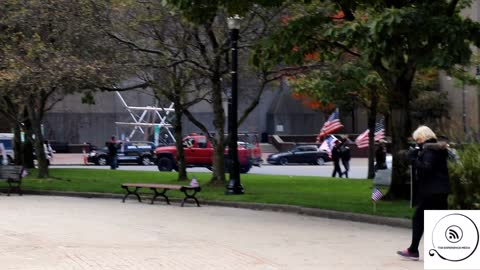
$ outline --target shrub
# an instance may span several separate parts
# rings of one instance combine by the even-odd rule
[[[465,210],[480,209],[480,145],[476,144],[470,144],[472,145],[467,145],[458,153],[460,158],[458,162],[449,162],[449,173],[452,192],[449,203],[451,209],[460,209]]]

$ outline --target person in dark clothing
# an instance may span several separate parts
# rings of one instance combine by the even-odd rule
[[[350,166],[349,167],[349,163],[351,158],[351,151],[348,145],[347,144],[347,138],[343,138],[340,145],[340,157],[343,165],[345,169],[345,171],[341,173],[341,175],[345,175],[346,178],[348,178],[348,174]]]
[[[438,143],[436,137],[431,129],[425,126],[420,126],[412,135],[417,144],[415,148],[410,149],[407,156],[412,163],[415,184],[417,187],[415,194],[417,206],[412,219],[412,238],[410,247],[403,251],[398,251],[397,255],[414,260],[419,260],[419,252],[418,247],[423,234],[424,222],[424,210],[448,210],[448,195],[451,191],[449,183],[447,160],[448,156],[447,143],[443,142]]]
[[[340,147],[341,142],[338,140],[336,140],[332,149],[332,158],[334,165],[334,169],[332,173],[332,177],[336,177],[337,172],[340,178],[342,177],[342,173],[340,165],[341,154]]]
[[[117,153],[118,155],[118,150],[120,147],[121,143],[118,143],[115,136],[112,136],[110,141],[107,142],[106,145],[108,149],[108,154],[110,162],[110,166],[112,170],[114,170],[119,167],[118,164],[118,158]]]
[[[375,171],[380,170],[387,169],[386,160],[386,154],[385,141],[379,141],[379,143],[376,150],[375,151],[375,160],[376,162],[374,167]]]

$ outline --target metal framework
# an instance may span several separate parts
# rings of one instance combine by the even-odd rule
[[[143,134],[145,134],[145,130],[141,127],[154,127],[158,126],[160,130],[163,128],[171,139],[175,142],[175,139],[169,128],[172,126],[166,122],[167,117],[169,113],[174,111],[174,106],[172,102],[169,107],[165,108],[161,108],[153,106],[139,107],[132,106],[128,106],[128,105],[120,93],[116,91],[117,96],[121,101],[123,105],[132,118],[133,122],[115,122],[116,125],[123,126],[129,126],[133,128],[128,137],[130,141],[138,130]],[[139,115],[136,111],[144,111]],[[147,119],[151,119],[151,122],[147,122],[146,118]]]

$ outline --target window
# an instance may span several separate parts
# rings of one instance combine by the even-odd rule
[[[0,143],[3,143],[6,150],[9,150],[13,148],[12,145],[12,140],[8,139],[2,139],[1,138]]]
[[[139,148],[137,149],[150,149],[153,147],[151,145],[145,144],[140,144],[136,146]]]
[[[207,139],[205,138],[199,138],[198,141],[198,147],[201,148],[206,148],[207,146]]]
[[[195,142],[196,141],[192,138],[188,138],[183,141],[183,146],[189,148],[193,147]]]

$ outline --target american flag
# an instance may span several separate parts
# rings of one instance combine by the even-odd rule
[[[384,139],[385,137],[384,121],[382,118],[380,121],[376,123],[374,137],[374,141],[378,141]],[[369,129],[366,130],[366,131],[361,134],[356,138],[355,142],[358,148],[364,148],[369,146],[368,136],[369,134]]]
[[[379,189],[375,188],[373,188],[372,195],[371,197],[374,202],[375,200],[375,202],[379,200],[383,197],[383,195]]]
[[[320,131],[319,135],[317,137],[317,141],[329,134],[330,134],[344,127],[341,123],[339,119],[339,115],[338,110],[337,110],[332,113],[324,124]]]
[[[327,137],[320,146],[319,149],[319,151],[326,151],[328,154],[330,158],[331,156],[332,151],[334,144],[335,146],[335,141],[339,140],[335,137],[336,136],[331,135]]]

